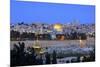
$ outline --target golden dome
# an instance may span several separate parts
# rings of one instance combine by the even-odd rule
[[[62,31],[63,26],[61,25],[63,24],[55,24],[54,27],[54,29],[58,31]]]

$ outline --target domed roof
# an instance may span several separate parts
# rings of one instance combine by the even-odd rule
[[[63,26],[61,25],[63,24],[55,24],[54,27],[54,29],[58,31],[62,31]]]

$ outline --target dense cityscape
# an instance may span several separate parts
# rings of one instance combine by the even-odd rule
[[[18,33],[20,34],[19,37],[20,38],[20,35],[24,35],[26,34],[26,38],[25,36],[22,37],[27,39],[27,37],[29,33],[32,34],[33,34],[33,38],[35,38],[35,35],[38,34],[40,40],[41,39],[45,38],[45,34],[46,35],[50,38],[49,39],[53,40],[59,38],[57,39],[61,38],[61,35],[63,39],[67,39],[66,38],[68,39],[68,36],[72,36],[77,35],[76,38],[80,38],[78,37],[82,35],[81,34],[84,36],[87,36],[85,37],[90,36],[95,37],[95,24],[81,24],[77,23],[63,24],[58,24],[60,23],[54,24],[46,24],[40,23],[26,24],[22,22],[23,23],[19,23],[15,25],[11,24],[11,38],[14,38],[14,36],[13,32]],[[18,37],[18,34],[17,35]],[[66,37],[63,37],[64,36]]]
[[[38,23],[27,24],[23,22],[21,23],[15,24],[11,24],[11,31],[10,29],[11,35],[10,33],[11,41],[11,66],[17,66],[34,65],[50,64],[67,63],[80,62],[84,62],[95,61],[95,28],[95,24],[82,24],[76,23],[64,24],[58,23],[54,24]]]

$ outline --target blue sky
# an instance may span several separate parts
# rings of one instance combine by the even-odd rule
[[[11,14],[10,12],[11,16],[11,23],[15,23],[22,22],[29,23],[38,22],[51,24],[52,22],[52,24],[55,23],[62,23],[64,24],[68,22],[73,22],[71,21],[77,20],[81,23],[95,23],[95,6],[91,5],[92,6],[88,5],[82,5],[66,4],[49,3],[33,2],[21,2],[13,0],[11,0]]]

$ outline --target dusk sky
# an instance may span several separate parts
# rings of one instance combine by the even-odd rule
[[[64,4],[59,4],[55,3],[57,4],[52,3],[48,3],[34,2],[23,2],[12,0],[11,1],[11,14],[10,12],[11,16],[11,23],[15,23],[22,22],[28,23],[39,22],[39,23],[41,22],[50,24],[51,23],[62,23],[64,24],[68,22],[73,22],[71,21],[77,20],[81,23],[95,23],[95,6],[91,5],[93,6],[87,5],[80,5]]]

